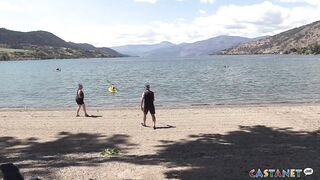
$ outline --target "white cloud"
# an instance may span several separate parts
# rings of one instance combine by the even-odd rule
[[[212,4],[216,1],[214,0],[200,0],[201,3]]]
[[[9,12],[18,12],[22,11],[21,7],[16,6],[12,4],[7,1],[0,1],[0,11]]]
[[[144,2],[154,4],[158,1],[156,0],[133,0],[136,2]]]
[[[177,20],[173,22],[166,22],[158,21],[145,24],[127,25],[121,24],[110,26],[85,26],[81,28],[75,34],[74,27],[65,28],[56,31],[60,35],[69,40],[80,42],[89,42],[101,46],[113,46],[127,44],[157,43],[166,40],[176,43],[187,42],[192,42],[209,38],[220,35],[233,35],[250,37],[254,37],[266,35],[271,35],[299,26],[319,20],[320,14],[320,8],[316,6],[312,6],[287,8],[267,1],[262,3],[242,6],[238,5],[233,5],[221,6],[215,13],[211,14],[201,15],[190,22],[183,20]],[[87,32],[93,32],[83,36]],[[48,27],[50,29],[56,27]]]
[[[278,0],[281,2],[287,2],[291,3],[302,2],[304,0]]]
[[[158,0],[133,0],[136,2],[143,2],[155,4]],[[212,4],[217,0],[200,0],[200,3],[211,4]],[[183,0],[177,0],[175,1],[181,2],[185,1]]]
[[[320,5],[320,1],[318,0],[279,0],[280,2],[291,3],[299,3],[297,2],[306,3],[312,5]]]
[[[309,23],[314,21],[319,20],[320,14],[320,8],[315,6],[287,8],[276,5],[268,1],[262,2],[264,3],[243,6],[231,5],[223,6],[219,8],[217,12],[209,16],[203,17],[199,17],[194,20],[194,25],[199,28],[199,33],[205,37],[212,36],[219,34],[237,35],[253,37],[263,35],[271,35],[295,27]]]
[[[204,10],[199,10],[199,13],[203,15],[203,14],[207,14],[208,13]]]
[[[192,42],[209,38],[220,35],[234,35],[250,37],[254,37],[266,35],[271,35],[299,26],[316,21],[320,19],[320,7],[310,4],[318,1],[311,0],[285,0],[287,1],[300,1],[306,4],[291,4],[288,8],[279,2],[284,0],[272,0],[254,4],[244,5],[232,5],[232,4],[220,6],[213,14],[203,10],[198,10],[198,16],[190,20],[189,18],[180,18],[170,21],[141,22],[136,24],[127,24],[119,22],[118,24],[106,23],[90,21],[83,22],[81,18],[74,17],[66,18],[60,18],[57,16],[51,16],[56,9],[45,6],[45,3],[40,6],[34,7],[34,3],[24,2],[22,10],[10,4],[10,0],[5,1],[0,0],[0,18],[1,26],[11,29],[24,31],[35,30],[46,30],[55,34],[68,41],[81,42],[87,42],[99,46],[114,46],[128,44],[156,43],[167,40],[175,43],[188,42]],[[22,11],[27,15],[35,11],[43,16],[32,17],[32,21],[25,21],[25,19],[20,19],[21,13],[9,13],[5,16],[1,14],[4,10],[9,11]],[[154,4],[160,0],[153,0]]]

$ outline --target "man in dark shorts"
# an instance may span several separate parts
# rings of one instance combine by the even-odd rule
[[[156,129],[156,119],[155,115],[154,98],[154,94],[150,89],[150,85],[145,85],[145,90],[142,95],[141,102],[141,109],[143,112],[144,113],[142,126],[146,126],[146,116],[149,111],[152,117],[153,123],[153,129]]]

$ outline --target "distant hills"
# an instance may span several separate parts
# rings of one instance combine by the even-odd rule
[[[199,41],[192,43],[184,43],[174,46],[175,47],[164,48],[158,49],[150,52],[145,56],[155,56],[176,57],[189,57],[206,56],[212,53],[218,52],[224,49],[236,46],[240,44],[256,40],[255,38],[253,39],[244,37],[234,36],[218,36],[205,40]]]
[[[273,36],[268,37],[264,39],[243,44],[236,47],[225,50],[220,53],[223,54],[229,54],[233,55],[246,54],[320,54],[320,21],[318,21],[313,23],[296,28],[289,30]]]
[[[121,53],[131,55],[145,57],[185,57],[204,56],[213,53],[245,43],[257,40],[256,38],[251,39],[251,38],[242,37],[236,36],[220,36],[212,38],[206,40],[198,41],[193,43],[189,43],[175,44],[168,42],[163,42],[158,44],[146,45],[131,45],[111,47]]]
[[[155,51],[159,49],[172,47],[177,45],[167,41],[163,41],[163,42],[156,44],[140,44],[132,45],[116,46],[111,48],[121,53],[130,55],[131,56],[145,56],[150,52]]]
[[[68,42],[49,32],[43,31],[19,32],[0,28],[0,60],[48,59],[84,58],[111,57],[123,57],[128,55],[132,56],[149,57],[188,57],[205,56],[211,54],[228,54],[232,55],[253,54],[320,54],[320,21],[319,21],[289,30],[273,36],[253,38],[249,38],[236,36],[218,36],[205,40],[189,43],[174,44],[170,42],[166,41],[156,44],[132,45],[118,46],[110,48],[104,47],[96,47],[90,44],[84,43],[78,43]]]
[[[55,59],[78,58],[85,58],[108,57],[121,57],[125,56],[116,51],[109,48],[97,48],[92,45],[88,44],[80,44],[69,42],[67,42],[53,34],[49,32],[43,31],[39,31],[23,32],[8,30],[0,27],[0,60],[42,59]]]

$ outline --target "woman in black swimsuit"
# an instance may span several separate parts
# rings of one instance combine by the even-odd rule
[[[82,84],[78,84],[78,88],[76,97],[76,101],[78,105],[77,114],[76,116],[79,117],[79,112],[81,108],[82,105],[83,109],[83,110],[85,114],[85,117],[89,117],[89,116],[86,111],[86,108],[84,102],[84,94],[82,90],[83,89],[83,85]]]

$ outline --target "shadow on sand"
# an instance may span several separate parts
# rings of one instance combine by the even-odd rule
[[[75,134],[67,132],[62,132],[57,135],[57,140],[46,142],[37,142],[38,139],[34,138],[30,138],[25,140],[20,140],[13,137],[0,137],[0,164],[11,162],[15,164],[20,168],[35,168],[38,170],[31,170],[30,174],[42,175],[49,179],[52,174],[51,168],[59,168],[75,166],[97,166],[96,160],[101,158],[100,153],[104,148],[114,148],[121,149],[121,152],[125,153],[130,149],[136,145],[128,142],[129,135],[118,134],[108,137],[103,136],[99,134],[79,133]]]
[[[185,139],[177,142],[165,140],[159,142],[156,147],[161,149],[156,154],[133,155],[128,155],[126,152],[133,148],[137,148],[137,144],[130,143],[128,135],[117,134],[110,137],[102,136],[98,134],[90,134],[84,133],[74,134],[66,132],[61,132],[58,136],[56,140],[47,142],[37,142],[37,139],[32,138],[25,140],[21,140],[11,137],[1,137],[0,142],[1,154],[0,163],[7,162],[12,162],[17,164],[21,168],[39,167],[45,169],[42,171],[37,171],[31,172],[48,177],[52,173],[49,168],[54,167],[85,166],[96,166],[106,162],[123,162],[141,165],[160,165],[166,167],[165,174],[166,178],[185,179],[197,179],[238,180],[249,179],[248,173],[251,169],[280,168],[278,169],[299,168],[303,169],[309,167],[314,168],[314,174],[308,177],[304,177],[300,179],[319,179],[320,145],[319,131],[311,132],[302,132],[294,131],[289,128],[282,129],[263,126],[240,126],[239,130],[230,132],[226,134],[199,134],[191,135]],[[110,158],[103,158],[96,154],[101,152],[105,147],[111,147],[121,149],[121,156]]]
[[[95,118],[104,117],[101,115],[90,115],[87,117]]]
[[[186,139],[176,142],[169,141],[165,140],[161,141],[159,146],[161,149],[156,154],[144,155],[142,156],[120,157],[115,161],[123,161],[136,164],[151,165],[162,165],[167,167],[165,174],[166,178],[183,179],[200,179],[235,180],[239,180],[250,179],[248,173],[251,169],[259,169],[273,168],[286,169],[291,168],[302,169],[310,167],[315,171],[313,175],[301,178],[301,179],[320,180],[319,164],[320,160],[320,142],[319,131],[311,132],[300,132],[294,131],[289,128],[274,128],[263,126],[240,126],[239,130],[230,132],[226,134],[203,134],[191,135]]]
[[[177,127],[169,125],[165,125],[163,126],[157,126],[156,129],[168,129],[175,128]]]
[[[171,167],[190,167],[190,169],[184,170],[170,170],[166,172],[166,178],[191,179],[228,179],[236,180],[249,179],[248,172],[252,169],[260,169],[273,168],[278,169],[299,168],[303,169],[310,167],[314,169],[314,174],[308,177],[304,177],[301,179],[320,179],[320,142],[319,131],[315,132],[300,132],[292,131],[288,128],[284,129],[276,129],[264,126],[256,126],[250,127],[240,126],[238,131],[232,131],[225,135],[217,134],[201,134],[189,136],[190,139],[186,141],[167,143],[160,146],[164,149],[159,152],[158,157],[169,163]]]

